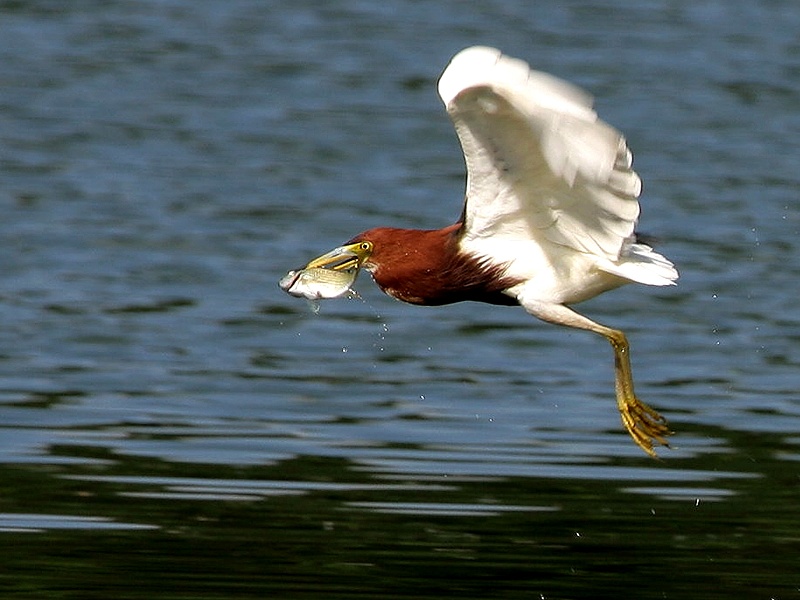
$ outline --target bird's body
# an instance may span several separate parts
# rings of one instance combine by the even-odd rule
[[[605,327],[575,312],[569,306],[632,281],[650,285],[670,285],[679,277],[670,261],[637,240],[633,229],[639,215],[640,177],[632,170],[632,156],[622,135],[596,116],[587,93],[557,78],[531,70],[526,63],[504,56],[493,48],[472,47],[455,56],[439,80],[439,92],[456,129],[465,157],[467,172],[466,200],[459,221],[436,231],[378,227],[359,234],[343,246],[311,262],[308,267],[320,267],[336,261],[336,268],[358,265],[370,271],[378,286],[390,296],[412,304],[439,305],[471,300],[495,304],[520,305],[533,315],[548,322],[589,330],[606,337],[614,347],[617,399],[623,422],[637,443],[651,455],[653,439],[662,443],[669,432],[660,416],[634,396],[627,340],[622,332]],[[354,257],[342,265],[342,254]]]

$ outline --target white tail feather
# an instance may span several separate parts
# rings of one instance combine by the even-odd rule
[[[660,254],[654,251],[651,247],[641,243],[626,243],[618,261],[614,262],[604,261],[598,264],[601,269],[612,274],[643,284],[658,286],[674,285],[679,275],[672,262]]]

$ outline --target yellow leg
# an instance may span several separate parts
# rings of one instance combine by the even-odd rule
[[[627,339],[623,332],[603,327],[607,331],[597,331],[608,339],[612,345],[615,355],[615,383],[617,403],[623,423],[637,445],[652,457],[657,456],[653,447],[653,440],[669,448],[665,437],[671,434],[665,419],[655,410],[637,398],[634,392],[629,346]]]
[[[531,314],[545,321],[553,323],[595,332],[606,338],[612,345],[615,355],[615,385],[618,408],[624,425],[636,444],[649,455],[655,457],[654,441],[669,447],[665,437],[671,434],[665,419],[655,410],[635,397],[630,357],[629,344],[623,332],[602,325],[591,320],[563,305],[527,301],[521,304]]]

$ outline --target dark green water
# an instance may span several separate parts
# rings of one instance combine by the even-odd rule
[[[800,156],[800,5],[790,2],[402,2],[0,2],[0,502],[0,598],[760,598],[800,598],[800,375],[798,160]],[[439,227],[456,219],[463,190],[463,165],[455,136],[435,94],[435,80],[452,53],[475,43],[491,44],[592,90],[601,115],[626,133],[645,184],[641,227],[682,270],[675,289],[624,288],[585,304],[585,313],[629,333],[639,395],[668,417],[676,435],[658,461],[645,457],[622,431],[613,398],[611,353],[604,340],[534,322],[520,310],[473,304],[423,310],[383,297],[365,277],[357,286],[364,300],[327,302],[318,316],[276,287],[282,273],[373,225]]]

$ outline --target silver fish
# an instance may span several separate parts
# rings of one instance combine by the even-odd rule
[[[328,299],[338,297],[348,292],[355,281],[359,271],[357,267],[339,270],[317,267],[289,271],[280,281],[280,287],[292,296],[304,298],[312,301],[322,299]]]

